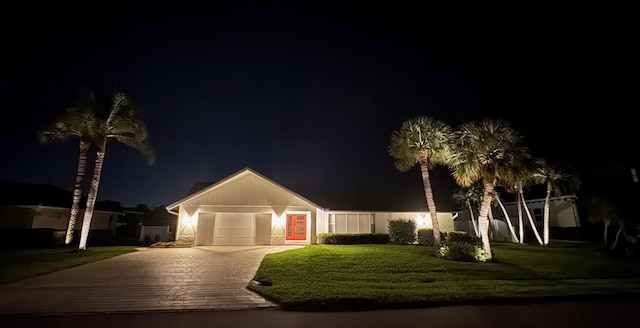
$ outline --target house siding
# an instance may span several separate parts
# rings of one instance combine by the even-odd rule
[[[310,243],[315,242],[316,229],[315,222],[317,207],[293,193],[249,171],[244,171],[204,190],[187,199],[179,204],[177,238],[186,238],[195,240],[200,245],[209,243],[208,236],[200,235],[201,216],[203,221],[211,215],[215,218],[216,213],[252,214],[256,220],[268,220],[264,218],[270,217],[271,228],[268,234],[264,231],[259,235],[256,229],[256,243],[264,244],[268,241],[272,245],[283,245],[291,242],[285,240],[285,228],[284,223],[287,213],[307,213],[307,237],[304,243]],[[255,224],[262,228],[266,221]],[[201,232],[208,234],[212,227],[206,226],[207,232]]]

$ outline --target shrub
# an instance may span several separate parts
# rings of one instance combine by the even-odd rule
[[[358,234],[336,233],[318,233],[317,238],[318,244],[339,244],[343,245],[352,244],[385,244],[389,242],[389,234],[373,234],[369,233],[365,234]]]
[[[486,262],[486,256],[485,252],[483,248],[473,243],[462,241],[455,241],[451,242],[448,242],[442,245],[437,253],[438,257],[449,260],[457,261],[474,262]]]
[[[481,242],[481,239],[474,237],[470,235],[465,231],[452,231],[444,234],[444,236],[443,240],[446,242],[467,242],[476,244]]]
[[[433,229],[429,228],[421,228],[419,229],[418,230],[418,244],[423,245],[429,246],[433,246],[434,242]],[[440,231],[441,241],[445,239],[445,233],[441,232]]]
[[[165,242],[158,242],[154,243],[149,246],[151,248],[186,248],[193,247],[193,240],[188,239],[184,238],[179,238],[178,240]]]
[[[391,243],[400,244],[410,244],[416,241],[416,224],[413,220],[409,219],[398,219],[396,220],[389,220],[388,223],[389,238]]]

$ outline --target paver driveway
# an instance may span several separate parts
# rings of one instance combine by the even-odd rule
[[[65,313],[120,312],[165,310],[214,310],[276,307],[276,305],[246,289],[265,254],[296,248],[300,246],[200,246],[192,248],[150,248],[26,280],[0,286],[0,313]]]

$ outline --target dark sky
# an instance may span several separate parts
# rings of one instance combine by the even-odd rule
[[[78,88],[89,87],[99,95],[110,95],[115,90],[126,92],[142,110],[158,160],[150,167],[139,153],[115,142],[108,145],[98,198],[119,201],[128,207],[142,202],[152,206],[165,205],[182,198],[197,181],[214,181],[248,166],[282,184],[359,185],[389,190],[414,187],[420,180],[418,169],[405,173],[398,172],[386,150],[391,133],[406,119],[423,114],[445,121],[454,127],[463,122],[496,117],[510,121],[538,156],[556,160],[567,157],[576,166],[594,159],[629,156],[606,152],[637,144],[634,122],[638,104],[630,95],[638,87],[634,29],[629,8],[560,6],[433,7],[398,0],[384,3],[336,1],[257,2],[237,1],[195,5],[188,2],[91,1],[81,5],[42,4],[10,1],[0,4],[0,103],[3,115],[0,181],[52,183],[71,190],[77,164],[77,139],[41,145],[36,133],[72,103]],[[446,170],[437,170],[434,188],[454,185]]]

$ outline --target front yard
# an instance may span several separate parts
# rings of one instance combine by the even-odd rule
[[[252,284],[249,288],[278,303],[285,310],[342,310],[409,307],[476,302],[507,301],[564,296],[604,295],[626,293],[640,293],[640,264],[637,259],[614,257],[602,250],[600,245],[569,243],[553,243],[546,247],[509,244],[493,244],[497,263],[472,263],[448,261],[434,257],[434,248],[414,245],[311,245],[304,248],[266,255],[256,275],[256,280],[262,281],[263,285]]]
[[[0,284],[4,284],[37,276],[70,268],[76,266],[93,262],[115,256],[131,252],[136,251],[136,246],[99,246],[95,247],[91,247],[84,251],[79,252],[76,248],[68,247],[62,248],[40,249],[0,250]]]

